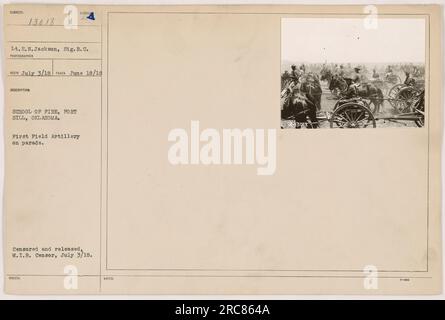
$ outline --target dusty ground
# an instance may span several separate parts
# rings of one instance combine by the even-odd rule
[[[321,100],[321,112],[332,112],[334,106],[337,100],[334,97],[330,92],[325,82],[322,82],[322,86],[323,92]],[[411,121],[402,121],[396,122],[385,120],[377,120],[376,124],[377,128],[382,127],[417,127],[415,123]],[[383,108],[381,107],[380,113],[375,115],[377,117],[391,116],[396,114],[396,112],[388,101],[384,101]],[[295,122],[289,121],[283,121],[282,125],[287,128],[295,128]],[[329,128],[329,121],[321,121],[320,126],[322,128]],[[383,95],[387,98],[387,93],[384,89]]]

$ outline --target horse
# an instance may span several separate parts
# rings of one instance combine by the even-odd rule
[[[320,80],[323,81],[327,81],[328,85],[329,85],[331,80],[333,76],[333,72],[329,69],[325,67],[320,72]]]
[[[288,71],[286,70],[281,76],[281,90],[282,90],[287,86],[288,82],[291,77]]]
[[[299,79],[300,83],[300,88],[301,92],[305,93],[308,99],[315,105],[317,110],[321,110],[321,102],[322,90],[318,76],[315,74],[310,72],[310,73],[304,75]]]
[[[373,114],[380,111],[380,106],[383,105],[383,93],[381,89],[371,83],[360,83],[357,88],[357,95],[362,98],[370,100],[370,101],[374,106]],[[341,95],[345,95],[348,90],[348,86],[346,82],[342,77],[338,76],[334,76],[330,84],[329,88],[332,92],[332,90],[339,89]]]
[[[301,124],[305,124],[309,128],[318,128],[318,120],[316,116],[316,106],[304,93],[298,92],[298,89],[293,92],[288,92],[287,96],[284,100],[281,111],[281,118],[284,120],[296,120],[296,128],[301,128]],[[309,117],[310,122],[311,123],[307,122]]]
[[[329,89],[331,92],[335,90],[339,90],[339,92],[344,94],[347,91],[348,87],[348,86],[346,82],[343,78],[338,75],[333,75],[329,84]]]
[[[334,96],[334,97],[338,99],[342,94],[346,93],[348,87],[346,83],[343,78],[339,75],[337,74],[333,74],[329,83],[328,87],[331,92]]]
[[[394,85],[402,82],[399,76],[395,74],[391,73],[387,73],[385,76],[385,81],[389,83]]]

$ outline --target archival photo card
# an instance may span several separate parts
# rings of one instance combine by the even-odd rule
[[[434,5],[404,6],[151,6],[41,5],[11,4],[4,7],[5,151],[4,222],[5,291],[10,294],[400,294],[436,294],[442,291],[441,204],[442,86],[442,8]]]

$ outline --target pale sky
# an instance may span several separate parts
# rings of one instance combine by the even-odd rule
[[[281,40],[282,52],[282,60],[289,60],[293,62],[332,62],[352,62],[367,63],[374,62],[378,63],[385,62],[425,62],[425,20],[421,18],[385,19],[387,18],[378,18],[378,29],[365,30],[362,18],[283,18],[282,23]]]

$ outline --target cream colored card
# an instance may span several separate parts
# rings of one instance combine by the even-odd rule
[[[440,157],[442,126],[442,22],[440,6],[110,6],[8,5],[4,7],[5,127],[5,284],[7,293],[20,294],[132,293],[171,294],[436,294],[441,292],[440,189]]]

